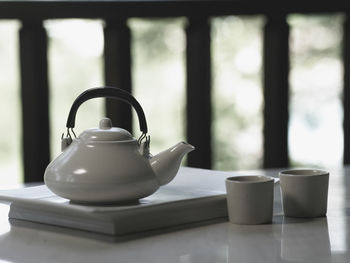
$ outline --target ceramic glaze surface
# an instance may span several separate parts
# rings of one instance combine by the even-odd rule
[[[227,196],[227,203],[229,218],[230,222],[234,224],[252,225],[269,223],[272,221],[273,209],[274,180],[272,177],[258,176],[236,176],[234,177],[230,177],[225,180]]]
[[[350,253],[350,166],[343,169],[330,171],[328,209],[327,217],[307,219],[295,218],[288,218],[283,216],[279,186],[275,186],[274,212],[272,224],[258,225],[236,225],[226,222],[185,229],[169,230],[138,234],[121,240],[113,241],[107,236],[96,236],[83,232],[40,225],[32,225],[21,222],[8,222],[8,206],[0,203],[0,262],[24,262],[28,263],[47,262],[136,262],[149,263],[156,262],[179,263],[199,262],[204,263],[247,263],[257,262],[261,263],[294,262],[326,262],[349,263]],[[221,189],[225,189],[224,178],[232,176],[232,172],[221,172],[189,168],[180,168],[183,176],[194,172],[209,173],[221,179]],[[279,170],[267,170],[263,171],[254,171],[254,174],[268,175],[277,177]]]
[[[48,166],[45,173],[45,182],[50,189],[58,195],[71,200],[79,202],[107,202],[133,200],[141,198],[151,194],[157,190],[160,186],[147,158],[139,153],[138,142],[121,129],[123,132],[112,132],[117,128],[112,128],[108,130],[98,131],[94,129],[86,131],[68,147],[52,162]],[[112,139],[119,139],[119,141],[109,141]]]
[[[120,128],[113,128],[111,122],[108,118],[104,118],[100,122],[99,128],[88,129],[81,134],[78,138],[74,139],[70,145],[66,145],[61,154],[54,160],[50,163],[46,169],[44,177],[45,183],[51,191],[60,196],[75,202],[102,203],[112,203],[137,200],[152,194],[162,185],[166,184],[174,178],[180,166],[181,161],[185,154],[193,150],[194,147],[184,142],[181,142],[170,148],[158,154],[153,157],[149,152],[148,144],[140,144],[129,132]]]
[[[119,201],[142,198],[156,191],[160,186],[148,160],[138,153],[137,140],[111,143],[97,142],[91,142],[87,144],[80,141],[75,141],[57,159],[48,166],[45,175],[45,182],[50,189],[58,195],[76,201],[105,202],[118,200]]]
[[[297,169],[293,170],[285,171],[279,173],[283,204],[284,214],[291,217],[316,217],[325,216],[327,212],[327,199],[328,195],[329,173],[321,170],[304,170]]]

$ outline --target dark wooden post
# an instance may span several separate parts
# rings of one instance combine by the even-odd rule
[[[22,27],[20,30],[20,62],[21,84],[22,112],[23,151],[24,171],[24,182],[30,182],[43,181],[44,171],[50,160],[49,133],[48,83],[47,70],[47,36],[42,24],[42,20],[31,20],[22,20]]]
[[[188,165],[193,167],[210,168],[212,164],[211,153],[211,70],[210,47],[210,27],[208,23],[208,17],[190,17],[188,26],[186,31],[187,37],[187,56],[186,60],[187,70],[187,138],[189,143],[193,144],[197,149],[188,156]]]
[[[349,14],[347,14],[346,19],[344,24],[343,37],[343,57],[344,71],[343,104],[344,115],[343,120],[344,144],[344,149],[343,164],[350,164],[350,21]]]
[[[130,43],[131,41],[130,30],[127,25],[127,19],[121,18],[122,19],[110,20],[105,20],[106,23],[104,31],[104,48],[105,82],[107,86],[114,86],[125,90],[131,93],[132,88],[131,79],[131,58]],[[130,106],[122,102],[111,99],[106,99],[106,115],[111,118],[114,126],[122,127],[130,131],[132,130],[132,115]]]
[[[267,22],[264,29],[264,48],[263,52],[264,62],[264,97],[265,101],[264,114],[264,168],[285,167],[289,165],[288,152],[288,125],[289,113],[288,109],[289,105],[289,84],[288,80],[289,70],[289,27],[286,21],[286,15],[282,14],[267,15]]]

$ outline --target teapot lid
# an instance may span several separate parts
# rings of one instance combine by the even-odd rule
[[[112,121],[108,118],[104,118],[100,120],[99,124],[99,128],[93,128],[85,130],[84,132],[80,134],[79,138],[80,138],[85,141],[122,141],[135,140],[135,138],[126,130],[121,128],[113,127],[112,125]]]

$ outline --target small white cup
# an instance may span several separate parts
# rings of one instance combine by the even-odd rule
[[[245,224],[249,225],[270,223],[272,221],[273,209],[274,182],[274,178],[266,176],[255,176],[240,176],[230,177],[226,179],[227,203],[229,219],[231,223],[238,224]]]
[[[283,209],[285,216],[292,217],[301,217],[308,218],[325,216],[327,211],[328,188],[329,180],[329,172],[315,169],[294,169],[283,171],[279,172]]]

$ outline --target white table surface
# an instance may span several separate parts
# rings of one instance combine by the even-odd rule
[[[141,262],[179,262],[183,263],[202,262],[218,263],[226,262],[350,262],[350,167],[341,170],[331,171],[327,217],[314,219],[298,219],[284,218],[281,208],[279,186],[275,190],[275,202],[273,224],[249,226],[239,226],[224,222],[192,227],[184,229],[170,229],[160,232],[154,232],[128,238],[124,240],[112,240],[103,236],[91,235],[83,232],[48,226],[43,225],[8,221],[8,205],[0,204],[0,263],[9,262]],[[277,171],[257,171],[253,174],[266,174],[277,176]]]

